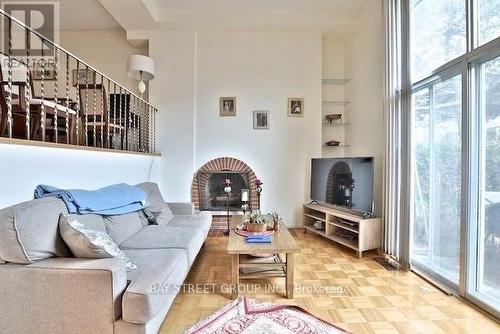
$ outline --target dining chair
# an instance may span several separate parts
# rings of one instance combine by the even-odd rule
[[[126,135],[126,114],[124,110],[119,111],[111,107],[109,98],[106,92],[104,85],[100,84],[79,84],[78,88],[80,104],[80,113],[82,121],[82,128],[80,141],[82,145],[110,148],[124,149],[124,139]]]

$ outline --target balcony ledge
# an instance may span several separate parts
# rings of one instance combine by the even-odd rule
[[[114,153],[121,154],[140,155],[147,156],[160,157],[162,153],[154,153],[138,152],[121,150],[104,148],[75,145],[47,142],[38,141],[21,139],[16,139],[10,138],[0,137],[0,144],[21,145],[26,146],[43,147],[75,150],[97,152]]]

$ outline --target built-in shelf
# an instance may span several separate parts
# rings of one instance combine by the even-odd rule
[[[324,127],[325,126],[332,127],[342,127],[349,126],[352,124],[348,123],[335,123],[323,122]]]
[[[339,122],[345,120],[345,115],[348,111],[350,102],[344,99],[348,99],[342,94],[338,94],[345,90],[350,80],[341,75],[337,76],[332,73],[330,74],[324,73],[322,80],[322,90],[323,94],[322,99],[322,113],[326,115],[335,113],[343,115],[342,119],[336,120],[337,122],[330,123],[323,118],[322,123],[322,131],[323,147],[337,147],[337,150],[324,149],[321,153],[326,156],[340,152],[343,152],[343,148],[349,147],[347,145],[329,146],[323,144],[329,141],[332,134],[338,138],[338,141],[344,142],[346,134],[350,128],[346,127],[350,124],[342,123]]]
[[[325,85],[344,85],[348,83],[349,81],[349,79],[337,79],[329,78],[326,78],[322,79],[322,84]]]
[[[341,101],[327,100],[323,100],[322,102],[323,104],[338,105],[348,105],[349,103],[349,101]]]

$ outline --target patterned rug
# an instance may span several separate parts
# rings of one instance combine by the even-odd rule
[[[230,304],[225,306],[205,319],[197,323],[185,332],[187,334],[206,334],[210,333],[229,334],[290,334],[294,333],[307,334],[349,333],[329,323],[318,318],[304,310],[296,306],[290,305],[280,305],[260,302],[244,297],[240,297]]]

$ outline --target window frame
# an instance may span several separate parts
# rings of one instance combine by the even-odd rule
[[[415,94],[422,90],[429,89],[430,99],[430,109],[432,112],[433,106],[433,96],[434,86],[458,76],[461,76],[463,86],[463,79],[464,73],[459,63],[449,68],[443,70],[443,71],[423,80],[419,81],[418,84],[412,87],[410,98]],[[459,293],[459,287],[461,278],[460,269],[459,272],[459,279],[457,283],[447,278],[445,272],[440,270],[437,268],[432,268],[423,263],[416,261],[410,256],[410,264],[413,270],[430,277],[435,280],[444,285],[450,290],[455,293]],[[413,192],[414,186],[413,177],[411,177],[410,184],[410,190],[408,193],[410,198],[409,203],[411,204],[410,211],[410,234],[413,230],[413,205],[414,199]],[[413,132],[409,135],[412,175],[414,175],[413,163],[414,159],[414,151]],[[462,98],[461,105],[462,113],[461,117],[463,122],[464,97],[462,88],[461,94]],[[409,112],[411,120],[413,119],[414,113],[413,106]],[[409,242],[413,243],[413,237],[410,235]],[[462,139],[461,150],[463,153],[463,141]],[[464,168],[462,160],[462,175]],[[462,210],[463,203],[461,201],[460,205]],[[462,181],[462,193],[463,191],[463,179]],[[460,239],[462,239],[462,235],[460,235]],[[462,126],[461,133],[463,130]]]
[[[484,248],[484,240],[478,240],[484,236],[483,230],[484,221],[481,192],[484,187],[485,175],[485,157],[484,146],[483,115],[484,108],[482,107],[484,90],[480,89],[484,86],[484,81],[482,65],[492,60],[500,58],[500,49],[473,60],[470,65],[473,81],[470,103],[474,125],[472,129],[476,131],[473,136],[474,140],[474,144],[470,152],[475,161],[474,167],[471,171],[471,177],[474,181],[471,185],[470,191],[473,202],[475,214],[469,221],[469,229],[474,232],[469,235],[469,240],[468,264],[470,273],[467,276],[467,282],[466,296],[474,302],[488,311],[498,317],[500,306],[500,302],[479,291],[484,263],[480,258],[482,254],[481,249],[482,244]],[[484,302],[485,300],[498,307],[497,310]]]
[[[480,73],[478,69],[480,64],[500,56],[500,36],[482,45],[479,45],[479,0],[463,0],[466,5],[466,53],[430,71],[427,76],[412,83],[411,77],[411,0],[401,0],[401,14],[400,18],[401,32],[401,85],[402,89],[401,122],[401,159],[402,165],[401,174],[401,194],[403,195],[401,213],[401,240],[406,243],[402,252],[408,254],[411,269],[435,280],[437,284],[453,293],[470,301],[500,319],[500,309],[496,309],[486,302],[488,299],[478,295],[475,290],[477,286],[478,252],[478,238],[480,219],[478,212],[480,201],[479,187],[480,165],[478,160],[480,147],[479,137],[480,133],[479,102],[480,87],[478,80]],[[414,173],[413,166],[412,120],[413,116],[412,99],[413,94],[446,77],[452,73],[462,75],[462,176],[460,239],[460,262],[458,286],[447,280],[439,274],[433,273],[423,266],[415,265],[411,259],[412,228],[413,178]]]

